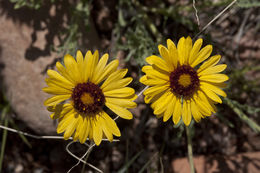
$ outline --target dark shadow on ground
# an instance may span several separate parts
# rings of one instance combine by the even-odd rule
[[[0,15],[5,15],[16,23],[23,24],[33,27],[33,31],[31,35],[31,39],[32,41],[30,45],[26,50],[25,57],[27,60],[33,61],[40,57],[45,57],[50,55],[52,46],[54,45],[54,39],[56,35],[64,29],[63,25],[64,21],[64,17],[69,19],[69,8],[68,10],[69,4],[65,1],[58,1],[57,0],[55,4],[51,4],[48,0],[40,9],[36,10],[24,7],[16,10],[14,8],[14,4],[7,0],[5,0],[0,2]],[[44,30],[48,30],[45,36],[46,42],[43,49],[39,48],[33,45],[37,40],[37,33]]]
[[[217,156],[211,156],[206,158],[206,162],[205,167],[207,164],[210,167],[214,167],[214,171],[211,172],[218,173],[228,172],[233,173],[257,173],[260,169],[260,155],[259,151],[258,153],[249,153],[239,154],[232,156],[219,155]],[[204,169],[204,171],[206,173],[208,172],[208,167],[206,167]]]
[[[27,7],[23,7],[19,9],[14,9],[14,4],[7,0],[2,0],[4,1],[0,1],[0,15],[4,15],[11,20],[16,23],[21,24],[25,24],[33,28],[33,32],[31,34],[31,42],[30,46],[26,49],[25,58],[30,61],[34,61],[41,57],[46,57],[50,56],[55,47],[53,46],[61,45],[64,40],[64,34],[72,22],[75,22],[72,16],[73,10],[77,4],[72,2],[59,0],[52,3],[49,1],[44,1],[44,3],[38,10],[31,9]],[[96,43],[95,37],[92,39],[87,36],[89,29],[82,25],[83,21],[77,20],[79,24],[79,31],[82,35],[81,42],[76,49],[80,49],[82,45],[86,46],[87,44],[91,46],[87,49],[91,49],[94,47],[99,47]],[[44,36],[46,42],[43,49],[35,45],[35,44],[39,38],[37,34],[41,32],[46,32]],[[52,66],[58,61],[56,60],[49,65]],[[95,28],[92,29],[95,30]]]

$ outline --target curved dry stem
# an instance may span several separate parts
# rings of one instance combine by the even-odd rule
[[[200,21],[198,16],[198,12],[196,8],[196,4],[195,6],[196,1],[194,0],[193,1],[193,7],[195,11],[195,16],[199,27],[200,25]]]
[[[103,171],[99,169],[93,165],[83,160],[83,158],[87,156],[93,148],[96,145],[94,144],[89,145],[85,143],[84,143],[87,147],[88,145],[88,150],[85,152],[83,156],[79,158],[79,157],[73,154],[69,149],[70,145],[73,145],[71,144],[75,143],[75,141],[71,141],[66,147],[66,151],[73,157],[79,161],[75,164],[75,165],[71,167],[67,173],[70,173],[72,169],[73,169],[80,164],[81,161],[82,163],[87,165],[98,172],[102,173]]]
[[[233,5],[238,1],[236,0],[234,0],[225,8],[216,16],[205,26],[203,28],[199,33],[195,35],[194,39],[200,35],[202,33],[215,21],[221,16],[224,14],[222,13],[224,13]]]

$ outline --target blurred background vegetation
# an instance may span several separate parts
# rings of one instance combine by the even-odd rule
[[[102,53],[108,52],[112,58],[119,58],[123,63],[122,67],[126,67],[130,70],[128,75],[134,78],[133,87],[140,92],[144,87],[137,81],[142,74],[141,68],[145,63],[145,57],[154,54],[158,54],[157,44],[166,44],[166,39],[170,38],[176,42],[181,36],[189,36],[193,37],[215,16],[233,0],[201,0],[196,2],[196,7],[200,21],[199,27],[192,1],[186,0],[179,1],[175,0],[81,0],[73,1],[51,0],[5,0],[0,4],[7,4],[15,10],[25,10],[32,11],[37,15],[46,16],[40,12],[56,7],[56,19],[63,18],[66,14],[66,24],[57,26],[57,30],[51,31],[58,39],[58,45],[54,43],[54,38],[47,37],[48,45],[44,48],[50,52],[57,52],[58,58],[49,66],[51,67],[67,53],[75,55],[77,49],[87,51],[86,43],[84,39],[92,24],[97,33]],[[260,124],[260,91],[260,54],[258,48],[245,46],[240,42],[242,38],[249,40],[260,37],[260,2],[256,0],[240,0],[233,6],[231,10],[208,28],[200,37],[204,38],[204,44],[212,44],[214,49],[213,54],[222,54],[222,61],[228,65],[226,72],[230,78],[226,91],[228,96],[218,108],[217,114],[201,121],[201,123],[193,125],[193,145],[194,155],[232,155],[245,152],[260,152]],[[122,136],[119,143],[102,143],[101,147],[96,147],[89,157],[89,162],[106,172],[173,172],[172,161],[178,158],[185,157],[187,153],[186,138],[183,125],[173,126],[173,122],[162,123],[161,119],[157,120],[148,106],[144,104],[142,98],[137,99],[139,106],[134,110],[135,118],[131,121],[118,120],[117,123],[122,132]],[[22,172],[65,172],[77,162],[67,155],[65,149],[66,142],[62,141],[39,140],[26,138],[21,135],[13,134],[1,129],[2,137],[1,142],[0,165],[1,172],[15,172],[17,165],[23,166]],[[0,95],[0,102],[1,124],[13,128],[20,129],[35,133],[23,123],[12,116],[5,116],[13,113],[6,97],[3,88]],[[72,150],[77,154],[83,154],[86,148],[76,144]],[[250,53],[246,53],[247,50],[259,52],[252,58]],[[73,170],[77,172],[81,170],[82,164]],[[87,166],[85,170],[92,170]],[[46,148],[41,151],[37,148]],[[48,22],[47,18],[41,19]],[[256,37],[251,37],[248,32]],[[260,44],[259,40],[255,43]]]

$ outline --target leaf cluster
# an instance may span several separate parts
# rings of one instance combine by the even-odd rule
[[[260,1],[258,0],[238,0],[238,6],[244,8],[259,7],[260,5]]]
[[[37,9],[41,8],[44,2],[44,0],[10,0],[10,2],[15,3],[14,9],[18,9],[24,7],[26,7],[37,10]],[[57,0],[50,0],[51,2],[52,3],[53,3]]]

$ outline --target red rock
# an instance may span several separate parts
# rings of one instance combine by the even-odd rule
[[[260,152],[249,152],[247,153],[243,153],[230,156],[219,155],[203,156],[195,156],[194,158],[194,162],[195,168],[197,173],[212,173],[221,172],[232,173],[230,172],[239,173],[249,172],[252,173],[257,173],[259,172],[260,164]],[[172,161],[172,168],[174,173],[189,173],[190,171],[189,163],[187,158],[180,158]]]

